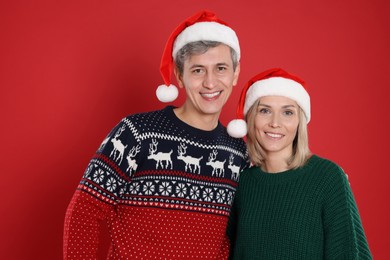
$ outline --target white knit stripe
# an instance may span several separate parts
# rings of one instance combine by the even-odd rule
[[[124,118],[123,121],[129,128],[137,141],[138,142],[142,142],[140,141],[152,138],[155,138],[167,140],[171,140],[188,144],[198,147],[206,149],[218,149],[222,150],[227,151],[242,158],[246,158],[246,155],[239,151],[228,146],[220,145],[204,145],[204,144],[188,140],[184,138],[173,135],[159,133],[151,132],[147,132],[140,134],[137,130],[135,126],[133,124],[128,118]]]

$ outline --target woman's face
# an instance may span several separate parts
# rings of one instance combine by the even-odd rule
[[[256,138],[259,143],[267,154],[268,155],[276,155],[281,156],[284,158],[289,158],[292,154],[293,142],[296,136],[299,123],[299,107],[294,100],[281,96],[267,96],[265,97],[261,97],[260,100],[255,118]]]

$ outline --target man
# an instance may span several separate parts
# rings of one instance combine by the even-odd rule
[[[186,99],[183,105],[177,108],[169,106],[161,110],[131,115],[123,119],[110,133],[92,158],[67,210],[64,233],[64,259],[95,259],[98,250],[99,224],[102,220],[108,223],[111,239],[111,244],[108,259],[222,259],[228,256],[229,244],[225,234],[226,226],[240,171],[247,166],[247,152],[243,140],[230,137],[223,126],[218,121],[221,111],[238,79],[240,68],[240,48],[235,32],[211,12],[203,11],[192,16],[177,27],[167,42],[161,62],[161,71],[165,84],[158,88],[157,95],[161,101],[170,102],[177,97],[177,88],[170,84],[172,69],[180,88],[184,88],[186,92]]]

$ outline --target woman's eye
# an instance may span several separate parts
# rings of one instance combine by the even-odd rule
[[[293,111],[288,111],[290,110],[284,112],[284,113],[289,116],[294,114]]]
[[[269,110],[265,108],[261,108],[259,111],[259,113],[264,113],[262,114],[269,113]]]

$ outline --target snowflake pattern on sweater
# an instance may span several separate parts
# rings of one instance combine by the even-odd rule
[[[174,116],[173,107],[169,106],[162,110],[132,115],[125,118],[116,126],[102,143],[87,168],[76,192],[68,208],[65,222],[64,257],[68,259],[95,258],[98,245],[98,231],[94,227],[91,241],[81,238],[83,232],[79,227],[91,225],[90,221],[97,222],[101,220],[108,221],[112,243],[108,259],[158,259],[162,258],[173,259],[193,258],[220,259],[226,258],[228,254],[228,242],[224,234],[239,176],[239,172],[248,166],[248,156],[243,140],[231,138],[220,123],[214,131],[204,131],[191,127]],[[91,216],[85,206],[98,210],[96,214]]]

